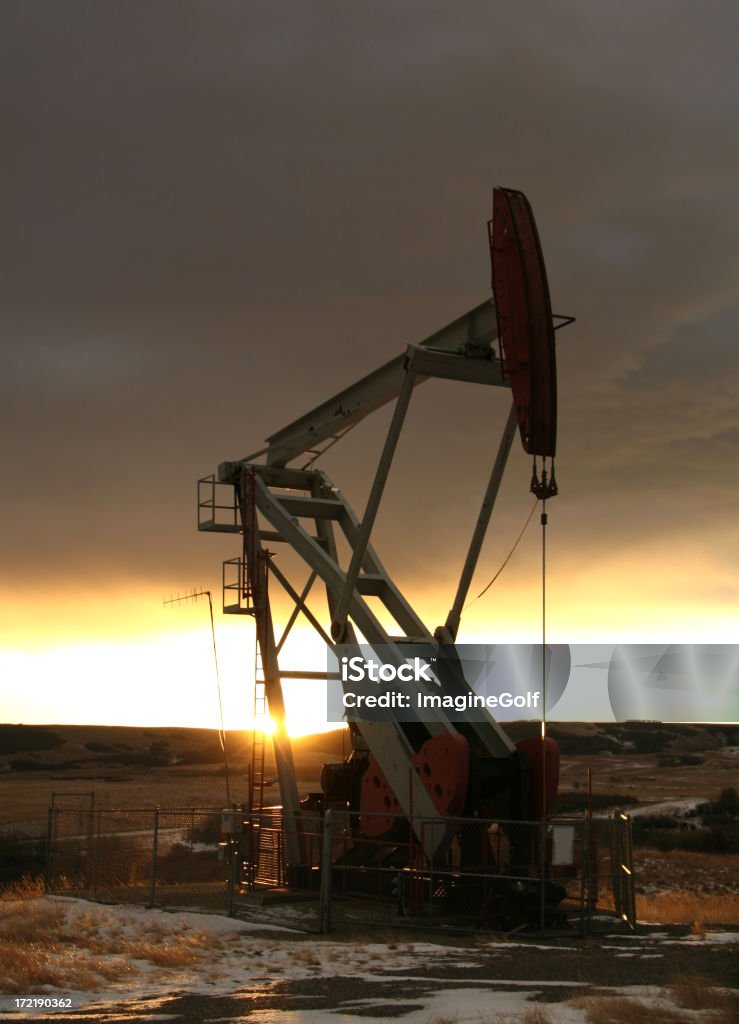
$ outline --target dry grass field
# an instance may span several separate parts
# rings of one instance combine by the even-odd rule
[[[71,726],[43,726],[47,735],[18,736],[18,727],[0,725],[0,829],[9,826],[35,834],[43,830],[52,793],[63,798],[65,794],[94,791],[96,806],[138,808],[178,806],[213,807],[227,806],[223,754],[216,734],[212,730]],[[342,731],[294,741],[295,761],[301,794],[317,789],[322,765],[325,761],[341,760],[346,739]],[[246,803],[250,745],[249,733],[227,733],[232,802]],[[267,742],[267,802],[280,802],[274,767]]]
[[[26,727],[0,726],[0,826],[45,820],[52,792],[59,794],[94,790],[96,805],[105,807],[217,806],[226,802],[223,756],[215,733],[209,730],[71,726]],[[618,726],[557,726],[555,734],[562,748],[560,791],[585,795],[591,774],[593,792],[616,803],[623,795],[643,803],[694,798],[708,800],[728,786],[739,786],[739,748],[725,731],[695,727],[653,727],[653,750],[646,750],[643,731]],[[341,759],[348,746],[347,733],[340,731],[294,740],[295,765],[302,794],[318,789],[322,763]],[[231,774],[231,800],[246,801],[250,742],[249,734],[232,732],[227,737]],[[532,730],[523,723],[509,727],[514,740]],[[280,801],[274,781],[266,793],[269,802]],[[267,775],[274,780],[274,765],[266,764]]]
[[[602,995],[593,995],[576,998],[570,1001],[572,1006],[584,1010],[588,1024],[688,1024],[699,1019],[709,1024],[735,1024],[737,1004],[731,993],[707,983],[706,979],[694,974],[677,978],[672,986],[666,987],[662,994],[661,1005],[647,1004],[640,999],[626,996]],[[544,1008],[542,1017],[531,1019],[530,1024],[550,1024]]]
[[[191,929],[182,931],[167,927],[166,917],[148,928],[145,935],[134,938],[112,930],[100,931],[94,912],[70,920],[63,904],[43,899],[43,888],[39,882],[25,880],[17,885],[5,887],[0,894],[0,975],[3,991],[9,994],[38,992],[47,988],[83,991],[99,987],[100,982],[122,981],[136,972],[136,961],[145,961],[162,968],[179,968],[193,965],[214,942],[205,932]]]

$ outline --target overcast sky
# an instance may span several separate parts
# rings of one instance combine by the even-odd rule
[[[486,2],[271,0],[191,2],[5,2],[0,6],[2,69],[2,412],[3,418],[2,643],[12,647],[45,637],[105,632],[104,608],[134,631],[145,626],[147,601],[193,585],[218,586],[221,558],[238,551],[195,532],[195,479],[258,448],[265,436],[489,296],[486,229],[494,183],[523,189],[535,209],[556,312],[578,316],[576,325],[558,334],[560,413],[558,476],[562,494],[550,508],[554,617],[564,631],[579,607],[590,607],[602,635],[660,606],[682,638],[699,614],[736,616],[739,558],[739,345],[739,126],[737,122],[739,7],[733,0]],[[380,552],[412,597],[453,585],[508,404],[503,393],[436,383],[419,390],[391,481],[379,539]],[[483,585],[504,557],[529,511],[529,461],[517,445],[478,580]],[[363,426],[323,466],[360,506],[383,424]],[[502,580],[513,596],[536,590],[538,556],[535,535]]]

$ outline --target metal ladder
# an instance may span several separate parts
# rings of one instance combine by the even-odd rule
[[[254,690],[254,702],[253,709],[254,723],[252,737],[249,795],[249,809],[251,813],[259,813],[263,810],[264,800],[265,732],[257,725],[259,721],[263,723],[266,716],[267,708],[264,673],[261,653],[258,640],[255,645]]]

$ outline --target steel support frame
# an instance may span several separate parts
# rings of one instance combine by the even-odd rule
[[[271,568],[295,604],[279,646],[276,642],[269,601],[256,609],[258,641],[262,652],[268,703],[279,727],[273,738],[284,811],[298,825],[299,803],[291,750],[285,726],[281,680],[295,674],[280,672],[278,654],[290,629],[301,610],[325,641],[329,638],[307,605],[308,592],[316,576],[323,581],[334,634],[346,642],[356,641],[355,625],[370,645],[381,645],[399,665],[404,659],[397,643],[437,641],[392,581],[371,545],[371,534],[414,386],[432,377],[507,387],[491,344],[497,332],[494,307],[487,301],[417,346],[408,346],[405,353],[268,439],[265,463],[226,462],[219,465],[218,482],[236,485],[241,512],[247,561],[258,557],[264,539],[287,542],[309,567],[311,577],[300,595],[276,565]],[[322,471],[290,468],[285,464],[339,434],[394,398],[398,400],[361,523],[342,494]],[[358,727],[409,819],[436,818],[436,807],[410,765],[414,750],[399,723],[361,723]],[[438,640],[453,641],[497,495],[515,429],[515,414],[512,410],[505,427],[446,625],[437,630]],[[493,720],[469,724],[485,750],[494,756],[509,756],[515,748],[505,733]],[[389,636],[363,597],[378,596],[400,627],[401,636]],[[423,724],[430,736],[458,730],[439,709],[425,711]],[[339,564],[333,524],[338,525],[353,551],[347,572]],[[287,852],[289,864],[301,862],[297,828],[287,830],[293,841]],[[425,854],[432,857],[445,838],[427,830]],[[315,536],[298,521],[307,518],[315,523]],[[259,527],[258,515],[267,521],[272,531]],[[251,480],[251,495],[245,494],[245,480]],[[309,492],[310,498],[285,492]]]
[[[518,418],[515,404],[513,404],[504,428],[497,453],[465,560],[454,600],[444,626],[436,631],[436,637],[444,642],[451,643],[455,641],[459,627],[462,613],[486,534],[515,434],[517,430]]]
[[[250,467],[245,467],[241,475],[238,497],[243,531],[245,572],[253,595],[257,640],[261,654],[267,703],[275,725],[272,740],[283,808],[283,814],[287,822],[288,863],[295,864],[300,863],[299,830],[300,804],[292,748],[286,726],[285,705],[280,676],[274,626],[266,585],[268,554],[262,546],[258,528],[254,490],[256,475]]]
[[[347,614],[352,595],[356,589],[360,569],[363,563],[392,462],[408,408],[415,383],[415,371],[410,357],[405,365],[405,376],[398,397],[394,412],[369,496],[363,519],[358,529],[351,560],[339,598],[332,624],[332,636],[337,643],[344,639]]]
[[[406,355],[400,355],[267,439],[267,465],[283,466],[302,453],[315,449],[316,445],[341,433],[374,411],[396,398],[403,384]],[[497,336],[497,318],[494,304],[488,299],[412,348],[423,349],[428,355],[428,373],[419,367],[415,383],[420,384],[430,376],[450,376],[454,379],[472,380],[499,385],[504,385],[500,361],[493,359],[492,342]],[[250,462],[254,456],[247,456],[242,462]],[[447,374],[439,372],[445,363]]]

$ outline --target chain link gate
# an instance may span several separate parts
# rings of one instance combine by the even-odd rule
[[[213,808],[180,808],[118,809],[52,806],[49,815],[46,885],[49,892],[79,895],[103,901],[144,903],[148,905],[197,906],[220,911],[228,910],[228,864],[221,835],[221,810]]]

